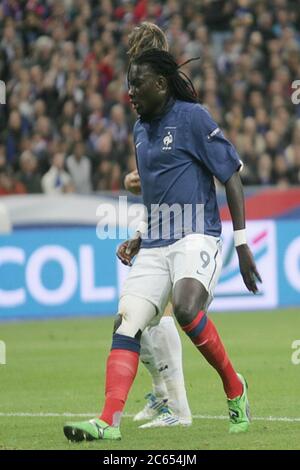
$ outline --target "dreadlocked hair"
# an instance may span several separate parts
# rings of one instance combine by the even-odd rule
[[[131,59],[139,54],[143,51],[155,48],[162,50],[168,51],[168,46],[167,39],[164,33],[158,26],[153,23],[149,22],[142,22],[141,24],[135,27],[129,35],[128,40],[128,45],[129,47],[128,54]]]
[[[149,65],[154,73],[164,76],[167,80],[170,92],[173,97],[179,100],[190,102],[198,102],[197,94],[192,82],[186,74],[180,70],[181,67],[194,60],[198,60],[199,57],[191,59],[180,65],[177,64],[174,58],[169,52],[156,49],[151,49],[143,52],[132,60],[129,68],[127,78],[129,77],[130,68],[132,64],[140,65],[145,64]]]

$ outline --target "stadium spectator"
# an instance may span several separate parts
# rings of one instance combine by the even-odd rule
[[[75,143],[74,150],[73,154],[68,156],[66,162],[66,166],[69,172],[74,183],[76,193],[88,194],[92,191],[91,172],[91,163],[89,159],[85,154],[84,142],[80,141]]]
[[[25,186],[27,193],[40,193],[42,192],[40,176],[37,171],[37,159],[35,155],[29,150],[22,152],[20,159],[20,170],[17,175],[17,179]]]
[[[101,161],[96,169],[93,179],[93,185],[95,190],[98,191],[107,190],[111,190],[116,191],[121,189],[120,180],[121,182],[121,170],[118,164],[105,159]]]
[[[62,153],[56,153],[53,157],[51,166],[49,170],[42,178],[42,186],[44,193],[49,194],[56,194],[72,192],[74,191],[74,186],[70,175],[64,169],[65,159],[65,155]]]
[[[26,194],[26,189],[24,185],[16,179],[11,169],[7,167],[8,168],[0,168],[0,195]]]

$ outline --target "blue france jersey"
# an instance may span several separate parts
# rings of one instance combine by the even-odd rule
[[[214,180],[215,175],[223,184],[240,168],[241,164],[239,157],[234,147],[224,136],[222,132],[204,107],[197,103],[191,103],[171,99],[165,109],[163,114],[148,122],[139,119],[136,123],[134,129],[134,140],[136,151],[137,165],[141,183],[143,201],[148,213],[148,233],[142,242],[142,247],[147,248],[169,245],[178,239],[190,233],[201,233],[218,237],[221,232],[221,223],[217,204]],[[183,208],[183,212],[192,209],[191,216],[189,224],[184,224],[179,237],[172,225],[172,211],[169,233],[166,237],[162,235],[163,230],[161,216],[158,217],[159,235],[153,236],[153,207],[164,205],[170,207],[176,204]],[[198,206],[203,208],[203,225],[197,223]]]

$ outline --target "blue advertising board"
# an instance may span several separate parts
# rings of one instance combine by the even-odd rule
[[[114,240],[99,240],[96,235],[95,227],[83,228],[51,228],[18,230],[9,235],[1,235],[0,240],[0,318],[93,314],[110,314],[116,311],[118,298],[117,273],[117,261],[115,252],[118,241]]]
[[[277,224],[277,240],[278,266],[277,266],[279,290],[279,305],[286,306],[300,306],[300,221],[279,221]]]
[[[81,228],[67,227],[51,227],[19,229],[10,234],[0,236],[0,319],[84,315],[111,315],[117,312],[118,300],[122,284],[129,270],[120,263],[115,254],[119,240],[98,238],[94,225]],[[215,294],[215,299],[212,304],[212,310],[247,310],[270,309],[282,306],[300,306],[300,223],[296,221],[260,221],[248,222],[248,241],[264,282],[260,287],[259,295],[254,296],[247,291],[240,276],[238,262],[233,244],[231,223],[223,223],[223,270]]]

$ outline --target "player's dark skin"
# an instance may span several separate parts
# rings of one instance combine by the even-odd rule
[[[171,95],[166,78],[153,72],[150,66],[146,64],[140,65],[132,64],[129,74],[129,85],[130,83],[129,96],[131,101],[139,114],[148,121],[161,113],[169,99]],[[181,326],[186,325],[193,321],[198,312],[204,308],[208,297],[208,293],[205,288],[198,280],[191,278],[185,278],[178,281],[173,288],[173,295],[172,302],[175,316]],[[226,195],[227,201],[231,216],[234,230],[240,230],[245,228],[244,195],[241,180],[238,172],[235,172],[225,184]],[[255,294],[258,290],[257,285],[257,281],[262,282],[254,261],[251,251],[246,243],[237,247],[240,271],[247,289]],[[134,238],[123,242],[118,249],[117,255],[124,264],[130,265],[133,258],[139,251],[141,243],[141,235],[138,231]]]

